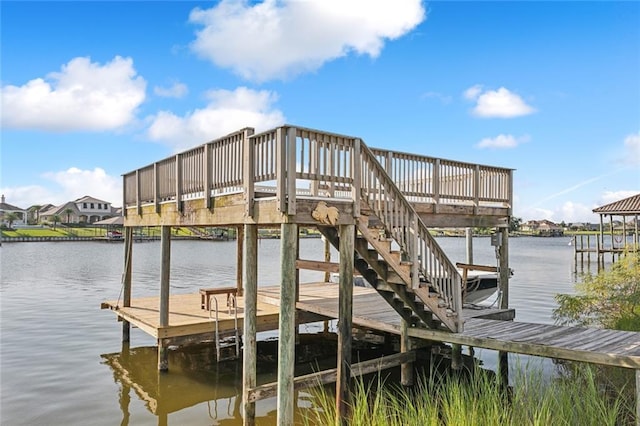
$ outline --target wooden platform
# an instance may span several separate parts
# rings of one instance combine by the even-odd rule
[[[205,338],[214,332],[214,323],[208,312],[200,308],[201,301],[199,293],[171,295],[169,305],[169,326],[159,327],[159,297],[134,298],[130,307],[123,307],[116,301],[106,301],[101,304],[101,309],[109,309],[115,312],[119,318],[126,320],[157,339],[167,339],[192,336],[194,341]],[[372,288],[354,287],[354,324],[382,331],[397,332],[395,323],[399,323],[399,316]],[[315,322],[337,317],[338,284],[321,282],[300,285],[300,301],[297,305],[299,323]],[[280,296],[279,287],[259,287],[257,312],[258,320],[258,331],[277,330],[278,326]],[[226,305],[226,294],[215,295],[218,302],[219,310],[219,331],[226,331],[234,328],[234,313],[229,314]],[[496,319],[514,319],[514,310],[489,309],[489,310],[469,310],[464,312],[468,317],[477,316]],[[237,300],[238,306],[238,326],[242,334],[244,314],[244,298],[240,296]],[[375,326],[371,327],[370,320]]]

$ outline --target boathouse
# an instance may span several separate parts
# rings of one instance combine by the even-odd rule
[[[567,328],[510,322],[515,313],[508,309],[508,225],[512,212],[513,170],[368,147],[361,138],[293,126],[283,126],[257,134],[249,127],[123,175],[125,231],[125,256],[122,300],[106,302],[101,307],[113,310],[123,322],[123,340],[128,342],[131,323],[158,339],[158,370],[167,370],[168,346],[208,340],[231,340],[231,355],[243,355],[242,407],[245,424],[253,424],[256,400],[277,395],[278,425],[293,423],[294,388],[335,381],[339,417],[347,419],[350,376],[401,364],[404,383],[411,383],[412,342],[422,339],[515,352],[640,368],[640,341],[635,333],[607,335],[608,346],[585,350],[567,332]],[[170,295],[171,228],[182,227],[237,227],[237,286],[228,288],[194,288],[192,294]],[[467,271],[484,267],[450,259],[429,232],[432,227],[491,227],[496,231],[491,243],[497,247],[498,266],[491,269],[499,276],[501,308],[481,313],[464,310],[463,300]],[[293,377],[297,324],[338,318],[338,368],[308,377]],[[161,275],[158,297],[132,299],[133,228],[141,226],[161,226]],[[369,364],[351,364],[352,327],[357,326],[400,335],[401,352]],[[281,281],[258,285],[257,245],[258,228],[281,228]],[[278,370],[276,383],[256,384],[256,332],[278,329]],[[314,226],[339,253],[338,263],[299,258],[299,228]],[[339,285],[324,282],[301,283],[298,272],[302,268],[338,273]],[[372,287],[362,288],[353,286],[354,274],[360,274]]]

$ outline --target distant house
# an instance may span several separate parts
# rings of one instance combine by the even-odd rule
[[[44,205],[32,205],[26,210],[27,214],[27,224],[35,224],[39,223],[40,219],[40,213],[45,211],[56,206],[49,204]]]
[[[543,220],[531,220],[525,223],[521,224],[520,229],[524,232],[528,232],[534,235],[543,236],[560,236],[564,235],[564,228],[561,226],[551,221],[545,219]]]
[[[27,215],[25,210],[13,205],[6,203],[5,195],[1,195],[0,210],[0,222],[5,226],[10,225],[6,219],[6,215],[10,213],[15,213],[18,219],[12,221],[12,225],[25,225],[27,222]]]
[[[62,223],[92,223],[118,215],[118,209],[111,206],[111,203],[88,196],[85,196],[76,200],[57,206],[52,207],[43,212],[40,212],[40,221],[45,222],[53,222],[53,217],[57,215]]]

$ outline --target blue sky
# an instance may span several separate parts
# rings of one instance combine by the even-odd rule
[[[640,192],[640,2],[455,2],[311,0],[251,2],[2,2],[0,6],[2,111],[0,189],[9,203],[25,208],[35,204],[59,204],[88,194],[121,205],[121,174],[245,126],[264,129],[287,123],[358,136],[371,146],[516,169],[514,183],[514,214],[526,220],[547,218],[558,222],[595,221],[591,208]]]

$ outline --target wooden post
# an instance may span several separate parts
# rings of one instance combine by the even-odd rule
[[[640,426],[640,369],[636,369],[635,371],[636,387],[636,426]]]
[[[278,358],[277,425],[282,426],[288,426],[293,424],[294,407],[293,402],[295,354],[295,279],[296,261],[297,225],[292,223],[282,223],[281,228],[281,295],[280,300]]]
[[[509,280],[510,276],[509,259],[509,243],[508,228],[502,228],[500,237],[501,239],[501,245],[499,251],[499,275],[500,289],[502,296],[500,309],[509,309]]]
[[[238,226],[236,229],[237,256],[236,257],[236,274],[237,296],[243,296],[243,256],[244,234],[244,230],[243,226]]]
[[[466,247],[466,263],[470,265],[473,264],[473,233],[472,228],[468,227],[466,229],[465,227]]]
[[[125,247],[124,254],[124,263],[123,286],[123,307],[129,307],[131,304],[132,269],[132,259],[133,237],[133,227],[125,227],[124,243]],[[123,320],[122,329],[122,342],[130,342],[130,325],[129,321]]]
[[[612,263],[615,262],[614,240],[614,230],[613,219],[613,215],[610,215],[610,229],[611,249],[611,259]]]
[[[413,386],[414,382],[413,362],[401,363],[401,384],[404,386]],[[409,338],[408,332],[409,324],[406,320],[402,319],[401,322],[401,336],[400,340],[401,346],[401,354],[412,350],[410,336]]]
[[[324,244],[324,261],[327,262],[331,262],[331,244],[329,240],[323,236]],[[330,282],[330,271],[326,270],[328,271],[325,271],[324,278],[325,282]]]
[[[508,352],[498,351],[498,367],[501,386],[505,389],[509,388],[508,387],[509,381],[509,371],[508,356]]]
[[[255,163],[253,142],[250,137],[254,134],[254,129],[248,128],[244,130],[243,139],[243,179],[245,199],[245,216],[249,217],[253,217],[253,207],[255,194],[254,171]]]
[[[352,337],[353,282],[355,225],[340,225],[339,230],[340,241],[339,245],[340,251],[339,262],[340,266],[339,275],[338,349],[337,360],[336,407],[336,424],[348,425],[349,410],[351,367]]]
[[[248,402],[249,390],[256,387],[257,381],[256,363],[257,353],[256,333],[257,321],[257,279],[258,275],[257,264],[258,253],[257,246],[257,225],[253,224],[246,224],[244,227],[245,250],[243,258],[244,260],[245,282],[244,307],[245,311],[243,339],[243,403],[244,413],[243,424],[247,426],[255,424],[255,402]]]
[[[171,240],[171,226],[161,226],[161,266],[160,289],[159,324],[160,327],[166,327],[169,323],[169,305],[170,283],[170,262]],[[163,371],[168,371],[168,348],[163,339],[158,338],[158,370]]]
[[[454,370],[458,370],[462,369],[462,346],[459,344],[452,344],[451,361],[451,368]]]

